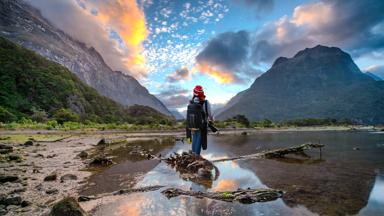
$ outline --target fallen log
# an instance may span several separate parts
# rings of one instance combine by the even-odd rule
[[[186,196],[190,196],[198,198],[207,198],[229,202],[237,201],[244,204],[249,204],[257,202],[266,202],[275,200],[283,196],[283,192],[278,190],[272,189],[239,189],[235,191],[215,192],[188,191],[176,188],[169,188],[161,192],[164,195],[169,199],[175,197],[182,195]]]
[[[83,202],[98,199],[108,196],[112,196],[126,194],[142,192],[145,192],[158,190],[165,186],[161,186],[157,185],[158,186],[150,186],[138,188],[120,189],[120,190],[112,192],[113,193],[104,193],[96,195],[85,196],[81,195],[78,198],[78,202]]]
[[[233,157],[229,158],[219,159],[211,161],[212,163],[219,162],[229,161],[240,160],[254,159],[265,158],[269,159],[276,158],[283,158],[285,155],[290,154],[305,154],[303,150],[308,150],[314,148],[319,148],[321,153],[321,148],[325,146],[322,144],[309,143],[305,143],[297,146],[272,150],[265,151],[253,154],[240,156]]]

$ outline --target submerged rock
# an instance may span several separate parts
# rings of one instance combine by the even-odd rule
[[[85,211],[83,210],[75,199],[71,197],[70,197],[62,199],[60,202],[59,202],[54,205],[50,213],[49,212],[49,216],[85,216],[87,215]]]

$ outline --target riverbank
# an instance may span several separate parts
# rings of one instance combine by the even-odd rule
[[[84,130],[69,131],[53,130],[0,130],[0,142],[1,146],[0,163],[0,195],[4,203],[0,205],[0,213],[10,215],[38,215],[49,212],[51,205],[65,196],[78,196],[80,192],[88,191],[89,193],[100,192],[96,185],[89,184],[90,178],[94,182],[99,182],[98,178],[94,174],[104,169],[90,170],[88,165],[99,148],[99,141],[104,139],[106,146],[105,151],[115,156],[114,160],[119,162],[119,154],[122,161],[129,157],[139,157],[131,153],[139,152],[144,149],[155,154],[166,153],[177,140],[184,142],[185,130],[176,130],[172,131],[162,130],[127,131],[123,130]],[[235,135],[241,136],[249,134],[287,132],[322,131],[349,131],[353,132],[364,131],[382,131],[382,128],[368,127],[302,127],[298,128],[291,127],[285,128],[239,129],[222,129],[218,135]],[[136,163],[125,164],[125,168],[130,167],[127,171],[127,187],[136,181],[158,164],[153,161],[143,161],[144,166],[138,167]],[[108,186],[120,188],[119,181],[114,186],[111,181]],[[152,140],[153,143],[139,142],[141,140]],[[88,157],[80,156],[84,151]]]
[[[127,134],[127,136],[154,136],[162,134],[166,136],[169,135],[174,135],[185,134],[185,128],[171,129],[144,129],[138,130],[110,129],[102,130],[94,128],[78,129],[74,130],[54,129],[50,130],[42,129],[14,129],[10,130],[1,128],[0,131],[0,136],[16,134],[24,134],[28,135],[39,134],[74,134],[78,135],[85,134]],[[347,126],[319,126],[297,127],[284,127],[262,128],[223,128],[219,129],[219,134],[229,134],[246,132],[251,133],[266,132],[295,131],[349,131],[347,130],[356,131],[384,131],[384,126],[363,126],[349,125]]]

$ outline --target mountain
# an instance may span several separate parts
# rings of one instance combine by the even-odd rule
[[[238,114],[242,114],[251,120],[256,120],[269,119],[273,121],[282,121],[306,118],[322,118],[349,119],[358,122],[371,124],[384,123],[384,81],[376,81],[371,77],[360,71],[353,61],[350,55],[335,47],[327,47],[319,45],[318,46],[300,51],[292,58],[281,57],[277,59],[269,70],[255,80],[251,87],[232,99],[217,117],[219,119],[226,119]]]
[[[181,113],[176,110],[171,110],[172,115],[177,119],[175,120],[182,120],[186,118],[181,114]]]
[[[365,72],[365,74],[366,74],[372,78],[377,81],[382,81],[383,79],[371,72]]]
[[[17,120],[23,117],[32,117],[39,114],[41,118],[48,118],[53,117],[57,119],[67,118],[67,120],[75,121],[112,122],[147,123],[158,123],[170,121],[169,117],[149,107],[138,105],[126,107],[106,97],[101,95],[94,89],[88,86],[66,68],[57,63],[47,60],[34,52],[17,45],[0,36],[0,122],[8,122]]]
[[[129,106],[137,104],[151,107],[167,115],[172,115],[162,102],[148,92],[148,90],[144,87],[133,77],[118,71],[113,71],[104,61],[100,54],[92,47],[88,47],[84,44],[72,38],[62,31],[52,25],[42,17],[39,11],[20,0],[12,1],[0,1],[0,35],[27,48],[36,52],[50,60],[54,61],[66,67],[83,81],[87,84],[94,88],[101,94],[114,100],[119,103]]]

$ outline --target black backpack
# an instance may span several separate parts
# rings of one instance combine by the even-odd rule
[[[206,119],[204,110],[203,106],[204,105],[199,102],[194,102],[192,98],[187,108],[187,120],[186,118],[187,124],[187,128],[190,129],[199,130],[204,128],[206,124]]]

